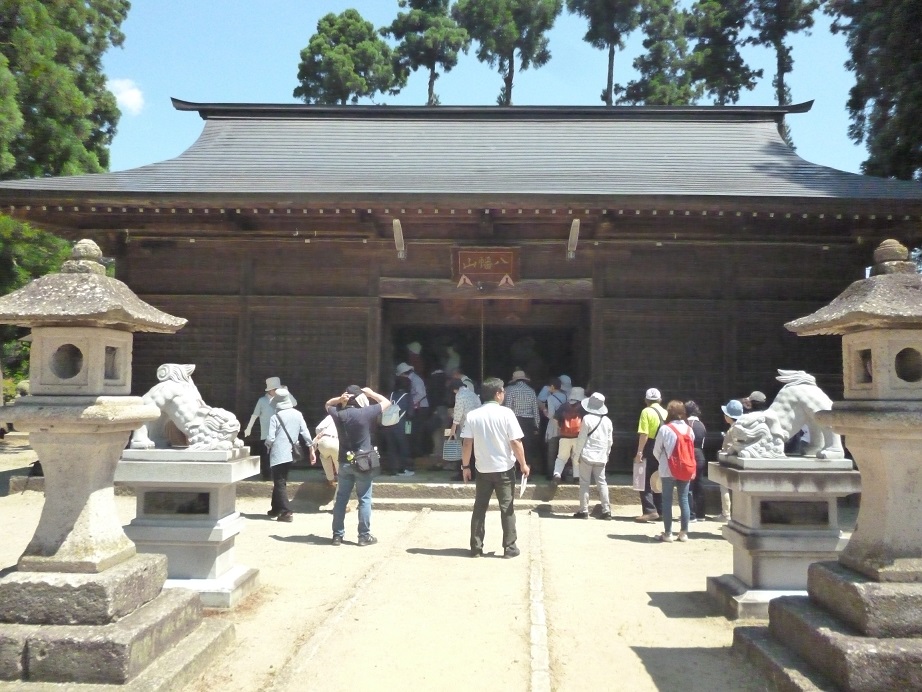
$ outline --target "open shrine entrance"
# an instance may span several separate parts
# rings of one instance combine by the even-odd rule
[[[454,361],[453,351],[464,373],[479,383],[486,377],[496,376],[507,382],[516,368],[523,368],[530,378],[532,386],[538,389],[551,377],[567,373],[576,385],[586,383],[590,375],[591,338],[590,340],[589,300],[559,301],[540,301],[496,299],[447,301],[385,300],[382,306],[382,335],[381,372],[382,386],[389,386],[394,365],[407,359],[407,345],[417,341],[422,347],[422,356],[427,369],[444,368]]]

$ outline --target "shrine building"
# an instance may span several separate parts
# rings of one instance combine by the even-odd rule
[[[524,368],[537,389],[550,376],[567,373],[575,384],[605,393],[616,431],[614,467],[628,468],[645,389],[657,386],[665,398],[696,399],[712,432],[724,429],[719,405],[759,388],[773,398],[777,368],[808,370],[835,400],[842,390],[839,342],[831,336],[800,340],[782,326],[823,306],[864,273],[876,244],[890,236],[910,246],[922,245],[922,185],[845,173],[802,160],[781,138],[778,128],[784,117],[809,118],[810,103],[780,107],[432,107],[205,104],[174,100],[174,108],[205,120],[199,140],[176,158],[121,172],[0,182],[0,211],[70,239],[92,238],[115,263],[116,275],[146,302],[189,321],[177,335],[137,334],[134,349],[134,394],[154,385],[156,367],[163,362],[192,363],[204,400],[247,419],[269,376],[279,376],[293,391],[311,428],[323,417],[322,403],[352,382],[390,390],[394,365],[407,359],[406,345],[418,341],[429,368],[436,368],[450,345],[472,379],[495,375],[508,381],[514,369]]]

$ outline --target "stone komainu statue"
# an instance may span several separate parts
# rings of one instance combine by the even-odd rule
[[[160,418],[135,430],[129,445],[131,449],[169,448],[176,443],[176,432],[181,433],[190,450],[228,450],[241,447],[244,442],[237,437],[241,426],[232,412],[206,405],[191,378],[195,366],[187,364],[163,364],[157,370],[158,383],[143,396],[144,403],[156,405],[161,411]]]
[[[784,445],[805,425],[809,433],[809,443],[804,455],[825,459],[843,459],[844,453],[840,436],[816,420],[816,412],[832,409],[832,401],[817,385],[814,377],[803,371],[784,370],[778,369],[779,375],[776,379],[785,384],[767,410],[745,414],[736,421],[726,435],[722,451],[731,456],[746,459],[785,458]]]

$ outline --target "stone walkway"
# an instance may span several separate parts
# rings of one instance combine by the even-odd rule
[[[563,513],[518,511],[520,558],[501,559],[499,516],[494,510],[488,516],[485,558],[468,558],[469,513],[461,511],[375,511],[372,527],[380,542],[371,548],[356,546],[356,515],[348,514],[346,544],[329,546],[331,516],[327,511],[299,511],[290,525],[267,519],[268,499],[244,496],[238,504],[248,523],[237,541],[237,561],[260,569],[260,590],[231,612],[214,612],[210,617],[229,618],[236,624],[236,642],[191,689],[195,692],[274,690],[562,690],[622,689],[699,691],[764,689],[754,669],[731,652],[733,624],[718,615],[705,594],[705,577],[732,571],[732,552],[715,521],[693,524],[689,543],[659,544],[654,538],[662,527],[634,523],[635,506],[616,507],[614,521],[576,520]],[[40,492],[28,491],[0,497],[0,519],[8,534],[0,549],[0,566],[14,565],[35,528],[44,498]],[[0,443],[0,481],[23,470],[34,455],[13,436]],[[122,495],[115,499],[125,524],[134,516],[134,499]]]

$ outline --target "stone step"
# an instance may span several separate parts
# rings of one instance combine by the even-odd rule
[[[100,626],[84,625],[4,625],[2,631],[5,641],[4,658],[14,655],[22,662],[21,676],[26,670],[30,681],[41,682],[108,684],[122,684],[137,676],[161,655],[168,651],[202,623],[202,605],[198,594],[184,589],[163,590],[156,598],[115,623]],[[12,672],[10,665],[2,665],[4,673]]]
[[[878,638],[861,636],[826,611],[811,603],[807,597],[782,597],[771,601],[769,608],[769,629],[771,636],[841,688],[851,690],[877,690],[922,689],[922,638]]]
[[[380,498],[375,496],[373,504],[375,510],[414,511],[419,511],[425,508],[440,511],[472,512],[473,499],[463,498]],[[579,510],[579,500],[548,502],[524,498],[520,499],[516,498],[514,504],[516,511],[533,511],[545,513],[564,514],[571,514]],[[488,511],[498,511],[498,506],[494,498],[488,507]],[[590,505],[598,505],[597,498],[592,498]]]
[[[374,486],[375,508],[385,508],[381,503],[385,499],[426,500],[435,509],[441,500],[465,499],[470,506],[475,494],[475,484],[450,481],[451,473],[443,471],[421,471],[411,477],[382,475],[376,478]],[[334,498],[335,488],[327,483],[321,470],[298,470],[292,472],[289,478],[289,495],[295,500],[318,506],[327,504]],[[561,483],[556,488],[543,476],[529,482],[524,497],[516,503],[523,507],[523,502],[542,503],[562,503],[566,507],[578,504],[580,486],[575,483]],[[615,474],[607,480],[611,504],[623,506],[639,505],[638,492],[632,488],[630,478],[623,474]],[[237,497],[271,497],[272,482],[254,478],[237,483],[236,491]],[[9,482],[9,492],[44,491],[44,479],[40,477],[12,476]],[[704,481],[709,512],[716,515],[720,512],[719,486],[709,481]],[[116,495],[132,495],[132,489],[117,482]],[[594,486],[590,491],[590,500],[597,497]]]

